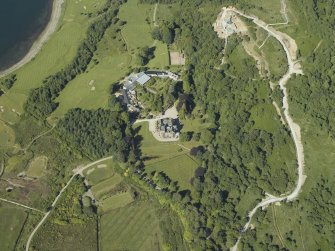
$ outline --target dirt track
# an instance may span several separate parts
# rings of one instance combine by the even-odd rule
[[[62,11],[62,5],[64,1],[65,0],[54,0],[52,12],[50,20],[47,26],[40,36],[39,37],[34,43],[29,51],[23,59],[22,59],[17,63],[9,68],[5,70],[0,72],[0,78],[12,73],[13,72],[20,68],[24,65],[30,62],[39,52],[43,46],[54,32],[56,31],[61,15]]]
[[[292,76],[296,74],[303,74],[301,66],[297,61],[297,52],[298,48],[295,40],[286,34],[276,30],[268,24],[254,16],[248,15],[232,7],[228,8],[224,8],[223,11],[229,11],[253,21],[258,26],[268,32],[268,34],[279,41],[285,51],[288,63],[288,72],[280,79],[278,83],[284,95],[282,103],[283,103],[284,116],[291,133],[295,146],[298,165],[298,179],[294,190],[285,194],[285,195],[277,197],[266,193],[266,197],[251,210],[248,215],[248,221],[243,228],[243,232],[247,231],[251,223],[253,217],[259,208],[265,208],[270,205],[277,202],[295,200],[298,196],[305,181],[306,177],[304,174],[304,151],[301,138],[301,130],[299,125],[294,122],[289,112],[288,94],[286,86],[287,83]],[[288,21],[288,20],[285,0],[282,0],[282,13],[286,20],[285,25]],[[239,237],[237,242],[231,249],[231,251],[236,251],[241,237]],[[270,24],[273,26],[278,24]]]

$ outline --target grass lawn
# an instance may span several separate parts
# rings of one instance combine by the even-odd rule
[[[162,234],[159,225],[159,219],[156,214],[156,207],[151,202],[147,201],[148,202],[133,203],[126,207],[113,210],[101,217],[101,249],[104,251],[114,250],[147,251],[153,251],[162,250]]]
[[[13,122],[17,121],[18,119],[16,112],[23,113],[23,105],[30,90],[39,86],[42,85],[42,81],[48,76],[58,71],[71,62],[77,51],[77,47],[80,41],[84,38],[91,19],[86,15],[81,14],[84,13],[94,12],[102,7],[106,0],[98,0],[94,1],[86,0],[81,1],[65,1],[63,9],[63,15],[58,30],[52,35],[50,39],[45,45],[37,56],[29,63],[15,72],[17,75],[17,80],[11,90],[0,97],[0,105],[4,107],[4,112],[0,114],[0,118],[6,121]],[[11,110],[15,108],[15,112]],[[86,6],[86,11],[83,7]]]
[[[69,109],[79,107],[85,109],[107,108],[111,84],[124,78],[131,70],[129,70],[131,58],[129,54],[121,49],[122,42],[120,38],[113,39],[113,30],[116,27],[110,27],[106,32],[102,40],[100,41],[94,58],[100,62],[96,65],[93,61],[89,64],[88,70],[84,73],[78,76],[68,84],[57,99],[60,104],[58,108],[50,117],[57,118],[63,116]]]
[[[86,177],[91,185],[95,185],[104,180],[111,178],[115,173],[115,172],[114,168],[116,164],[111,160],[104,162],[97,165],[89,169],[84,171],[84,173]]]
[[[200,165],[188,155],[188,151],[178,145],[179,143],[184,144],[185,143],[176,142],[168,143],[162,142],[158,142],[152,135],[148,128],[148,123],[141,123],[135,126],[140,129],[139,134],[143,139],[140,144],[142,155],[146,168],[147,172],[155,171],[163,171],[172,179],[178,182],[182,189],[191,189],[190,183],[190,179],[194,176],[194,171]]]
[[[119,14],[120,19],[127,22],[122,31],[123,36],[126,41],[128,49],[132,52],[135,52],[139,48],[146,46],[150,46],[154,44],[154,40],[151,36],[151,28],[150,21],[152,17],[153,13],[154,5],[146,4],[139,4],[138,0],[131,0],[121,6]],[[147,23],[146,19],[150,20]]]
[[[157,171],[158,172],[162,171],[168,175],[172,180],[177,181],[179,186],[181,190],[186,189],[192,190],[190,181],[194,176],[196,168],[200,165],[187,154],[183,154],[167,160],[159,162],[146,166],[146,171],[149,173],[153,171]]]
[[[178,147],[178,142],[160,142],[155,139],[152,134],[149,130],[147,121],[143,123],[135,124],[135,129],[139,129],[140,146],[143,157],[146,165],[149,165],[160,161],[169,159],[177,156],[183,154],[188,153],[188,151],[179,146]]]
[[[45,156],[39,156],[35,158],[30,162],[27,173],[27,176],[35,178],[37,178],[41,177],[46,169],[48,161],[48,158]]]
[[[112,176],[112,177],[98,184],[93,186],[92,189],[93,194],[98,198],[102,196],[110,191],[118,185],[122,181],[122,177],[116,173]]]
[[[104,212],[115,209],[124,207],[134,201],[132,194],[128,191],[127,192],[123,192],[121,193],[115,194],[103,200],[100,204],[101,207]]]
[[[16,243],[19,237],[27,217],[27,213],[24,210],[12,207],[0,207],[0,250],[5,251],[11,251],[15,249]]]
[[[167,45],[163,43],[158,41],[154,41],[151,35],[151,32],[153,28],[152,20],[154,11],[154,5],[146,4],[139,4],[138,0],[131,0],[126,3],[121,7],[119,16],[121,20],[123,20],[127,22],[122,31],[123,38],[126,42],[129,52],[134,55],[138,49],[146,46],[150,47],[155,46],[156,48],[155,53],[155,57],[148,63],[148,67],[161,69],[169,65],[169,57]],[[160,6],[157,8],[159,12],[159,10]]]
[[[157,41],[155,45],[156,48],[154,53],[155,57],[148,63],[148,67],[152,69],[160,69],[164,68],[170,64],[169,53],[167,45],[159,41]]]

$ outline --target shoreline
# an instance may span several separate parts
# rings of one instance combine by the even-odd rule
[[[42,32],[33,43],[31,47],[24,57],[18,61],[18,62],[6,69],[2,71],[0,71],[0,78],[4,77],[19,69],[20,68],[31,61],[40,51],[45,43],[49,40],[50,37],[56,30],[61,17],[62,11],[62,6],[65,0],[54,0],[52,6],[52,10],[49,22],[45,28]]]

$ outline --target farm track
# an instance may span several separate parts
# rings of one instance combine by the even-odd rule
[[[276,30],[261,20],[254,16],[248,15],[232,7],[227,9],[229,11],[253,21],[258,26],[268,32],[268,34],[279,41],[285,51],[289,67],[287,73],[280,79],[278,83],[284,95],[283,98],[283,104],[284,116],[286,121],[295,145],[298,168],[298,178],[295,189],[283,196],[274,196],[269,194],[249,212],[248,216],[249,220],[245,225],[242,232],[247,231],[254,215],[260,208],[265,208],[270,205],[277,202],[287,201],[287,202],[295,200],[298,196],[305,181],[306,177],[304,174],[304,151],[301,139],[301,130],[299,125],[294,122],[289,112],[288,94],[286,86],[287,83],[292,76],[296,74],[303,74],[301,67],[298,63],[296,57],[297,46],[294,40],[286,34],[283,33]],[[286,4],[284,0],[282,0],[282,7],[283,15],[287,18],[286,8]],[[241,237],[239,237],[237,242],[231,249],[231,251],[237,251],[239,242]]]
[[[30,244],[34,236],[38,230],[43,224],[49,216],[52,211],[56,205],[58,201],[62,195],[66,190],[68,186],[72,183],[73,179],[78,175],[84,176],[83,175],[83,171],[88,168],[97,164],[104,161],[109,160],[113,158],[113,156],[109,156],[111,157],[106,157],[91,163],[83,167],[80,167],[73,170],[74,174],[71,177],[67,183],[61,190],[53,202],[51,206],[51,208],[44,216],[38,224],[30,235],[27,242],[26,247],[26,251],[29,251]]]
[[[17,206],[25,208],[31,210],[44,214],[46,213],[38,209],[30,207],[20,203],[9,200],[2,198],[0,198],[0,201],[6,202]]]

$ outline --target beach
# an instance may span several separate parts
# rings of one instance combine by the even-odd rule
[[[12,73],[23,66],[31,61],[39,52],[43,46],[48,40],[52,34],[56,31],[62,12],[62,5],[64,2],[64,0],[54,0],[50,19],[45,29],[44,30],[38,37],[31,47],[28,52],[20,61],[16,63],[12,66],[5,70],[1,71],[0,72],[0,78],[10,74]]]

